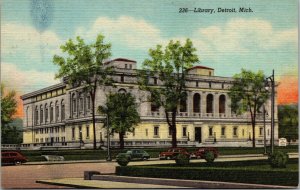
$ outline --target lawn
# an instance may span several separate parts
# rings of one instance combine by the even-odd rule
[[[299,178],[298,171],[298,159],[290,159],[288,164],[286,168],[271,168],[268,164],[267,160],[240,161],[224,162],[215,162],[211,164],[203,163],[192,163],[187,166],[180,167],[175,164],[154,165],[140,166],[130,166],[122,167],[118,166],[116,169],[116,175],[129,176],[145,177],[164,178],[183,179],[198,180],[220,181],[229,182],[251,183],[260,184],[281,185],[286,186],[297,186]]]

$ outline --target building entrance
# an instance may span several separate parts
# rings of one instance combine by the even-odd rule
[[[199,143],[202,143],[202,140],[201,135],[202,137],[201,131],[201,127],[195,127],[195,141]]]

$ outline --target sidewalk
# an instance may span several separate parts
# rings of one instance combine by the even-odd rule
[[[39,183],[79,188],[114,188],[118,189],[123,188],[161,188],[159,189],[168,188],[205,188],[226,189],[224,188],[233,189],[263,189],[261,188],[270,189],[281,189],[294,188],[296,187],[288,186],[265,185],[257,184],[238,183],[230,182],[207,181],[199,180],[193,180],[171,179],[154,178],[134,177],[123,176],[105,175],[96,175],[91,178],[94,180],[84,180],[81,178],[70,178],[47,180],[40,180],[36,182]]]
[[[73,160],[71,161],[51,161],[33,162],[29,162],[22,164],[25,165],[43,165],[60,164],[64,164],[83,163],[108,163],[108,161],[104,160]],[[244,154],[240,155],[220,155],[216,161],[233,161],[231,160],[219,160],[222,159],[229,159],[240,158],[261,159],[266,159],[267,157],[266,155],[260,154]],[[174,162],[171,160],[160,160],[157,158],[152,158],[147,161],[146,162],[146,163],[150,161],[161,161],[161,162],[165,163]],[[299,153],[288,153],[290,158],[297,158],[299,155]],[[192,162],[201,162],[204,160],[202,159],[193,159]],[[115,160],[114,160],[110,162],[115,162]],[[133,163],[138,163],[136,162],[130,162]]]

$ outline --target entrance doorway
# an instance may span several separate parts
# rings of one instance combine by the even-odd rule
[[[195,127],[195,141],[199,143],[203,142],[202,141],[201,136],[202,136],[201,131],[201,127]]]

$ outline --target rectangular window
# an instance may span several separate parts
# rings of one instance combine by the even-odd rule
[[[183,130],[182,134],[183,132],[183,137],[186,137],[187,135],[187,127],[185,126],[184,125]]]
[[[154,85],[157,85],[157,78],[154,78]]]
[[[72,131],[72,139],[75,139],[75,128],[73,126]]]
[[[221,130],[221,135],[224,136],[225,136],[225,127],[222,127]]]
[[[148,129],[145,129],[145,135],[148,136]]]
[[[154,126],[154,136],[159,136],[159,126]]]
[[[263,128],[261,126],[259,129],[259,135],[262,136],[263,134]]]
[[[199,83],[200,82],[196,81],[196,87],[199,87]]]
[[[237,136],[237,127],[234,127],[233,130],[233,136]]]
[[[82,137],[82,126],[79,126],[79,138],[81,141]]]
[[[124,77],[125,76],[121,75],[121,80],[119,81],[124,82]]]
[[[127,64],[125,64],[125,69],[127,69]]]
[[[133,136],[135,136],[135,129],[134,127],[132,132]]]
[[[171,127],[168,128],[169,136],[172,136],[172,132]]]
[[[89,95],[87,98],[88,103],[87,104],[87,109],[90,109],[91,99]]]
[[[129,68],[132,69],[132,65],[130,64],[129,63]]]
[[[213,136],[213,127],[209,127],[209,136]]]
[[[89,138],[90,134],[89,136],[89,126],[87,124],[86,129],[86,138]]]
[[[43,143],[43,138],[40,138],[40,142]]]
[[[209,82],[209,88],[211,88],[211,82]]]

